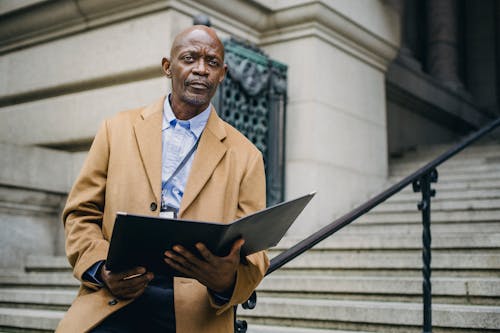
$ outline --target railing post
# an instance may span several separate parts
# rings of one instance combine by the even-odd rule
[[[431,280],[431,230],[430,228],[431,220],[430,216],[431,212],[431,197],[435,196],[435,190],[431,188],[431,183],[437,182],[438,174],[436,169],[432,169],[430,172],[426,173],[418,180],[412,183],[414,192],[422,192],[422,199],[417,208],[422,212],[423,232],[422,231],[423,247],[422,255],[423,261],[423,333],[432,333],[432,303]]]
[[[244,320],[237,320],[236,317],[236,312],[237,308],[235,305],[234,310],[234,332],[237,333],[246,333],[248,328],[248,323]],[[254,309],[257,303],[257,294],[254,290],[252,294],[247,301],[241,304],[244,309]]]

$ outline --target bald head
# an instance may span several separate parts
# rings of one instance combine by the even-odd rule
[[[178,119],[189,119],[207,108],[216,91],[217,87],[223,80],[227,71],[227,67],[224,63],[224,47],[214,30],[208,27],[200,25],[196,25],[184,30],[175,37],[170,52],[170,58],[163,58],[162,62],[162,66],[167,78],[171,79],[172,84],[171,105],[175,114]]]
[[[196,39],[204,39],[205,41],[212,40],[210,43],[212,47],[216,48],[222,52],[222,58],[224,58],[224,47],[222,43],[218,37],[216,33],[212,28],[202,25],[194,25],[182,31],[176,36],[174,40],[170,52],[171,60],[176,51],[187,43],[191,40]]]

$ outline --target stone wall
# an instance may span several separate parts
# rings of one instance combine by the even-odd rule
[[[61,224],[58,217],[61,203],[77,173],[99,123],[105,118],[119,111],[150,103],[167,92],[169,86],[160,69],[161,58],[166,55],[174,35],[191,24],[193,14],[204,13],[211,17],[213,27],[224,37],[231,35],[261,46],[269,55],[289,66],[288,90],[289,94],[286,133],[286,197],[290,198],[317,189],[318,194],[291,232],[296,236],[311,233],[379,189],[387,174],[387,136],[385,89],[385,73],[388,65],[397,52],[399,40],[399,16],[389,1],[315,1],[305,0],[283,1],[232,1],[230,6],[223,0],[178,1],[132,0],[98,1],[94,0],[46,2],[37,0],[22,2],[5,0],[0,6],[0,147],[2,203],[15,197],[17,208],[31,201],[38,207],[31,216],[16,208],[0,214],[0,223],[11,228],[2,230],[2,245],[6,250],[0,265],[16,265],[17,260],[7,259],[15,252],[18,259],[36,249],[44,254],[61,253]],[[19,235],[36,229],[36,237],[11,239],[8,234],[14,224]]]
[[[62,255],[64,246],[63,241],[63,232],[60,213],[75,174],[75,170],[80,167],[81,158],[69,153],[42,148],[0,143],[1,166],[0,171],[0,267],[6,267],[17,269],[23,267],[25,257],[30,254],[45,255]]]

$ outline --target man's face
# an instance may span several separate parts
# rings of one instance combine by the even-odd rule
[[[221,43],[216,36],[204,30],[193,30],[177,38],[172,47],[170,60],[166,59],[163,60],[163,68],[168,77],[172,79],[172,94],[174,99],[178,99],[184,103],[196,107],[207,107],[215,93],[218,85],[225,78],[226,68],[224,61],[224,51]]]

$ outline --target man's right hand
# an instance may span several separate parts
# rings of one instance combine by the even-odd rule
[[[149,282],[154,278],[154,274],[151,272],[146,272],[145,267],[139,267],[126,271],[118,273],[114,273],[106,269],[104,264],[101,267],[100,275],[102,280],[111,293],[115,296],[122,299],[127,299],[136,298],[143,294],[144,291]]]

